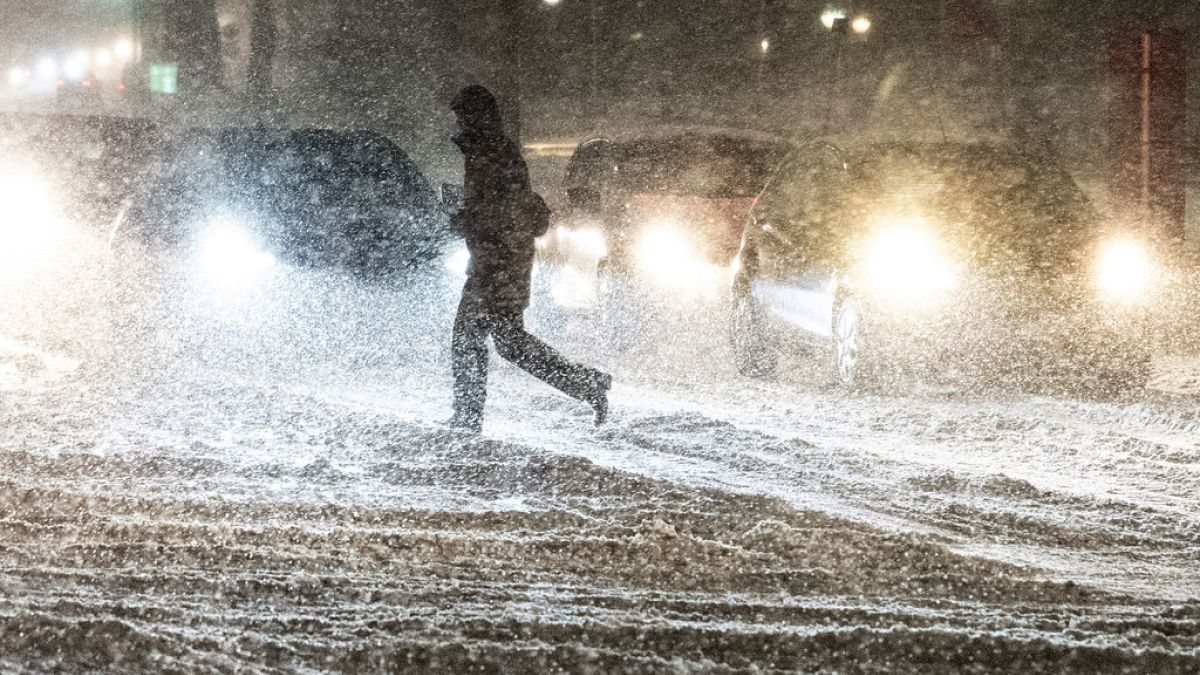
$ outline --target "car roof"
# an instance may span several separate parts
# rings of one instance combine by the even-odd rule
[[[579,145],[581,146],[597,142],[609,142],[617,144],[628,144],[651,141],[664,141],[685,138],[698,138],[725,139],[750,143],[785,145],[798,148],[804,145],[801,141],[789,136],[756,130],[739,128],[681,125],[666,125],[666,126],[616,131],[612,133],[594,133]]]
[[[1027,146],[1016,142],[999,140],[974,140],[970,141],[877,141],[838,143],[832,140],[830,144],[841,152],[851,164],[864,162],[885,154],[902,154],[917,157],[945,157],[979,155],[1004,156],[1015,158],[1048,160],[1054,157],[1053,153],[1041,148]]]

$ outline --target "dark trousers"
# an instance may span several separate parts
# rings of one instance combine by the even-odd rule
[[[524,330],[523,311],[503,311],[489,310],[484,302],[466,292],[460,303],[454,327],[452,345],[455,404],[455,415],[465,421],[476,423],[482,420],[485,403],[489,356],[486,341],[490,335],[500,356],[565,394],[581,401],[591,403],[598,393],[599,382],[603,376],[599,371],[571,362],[551,347]]]

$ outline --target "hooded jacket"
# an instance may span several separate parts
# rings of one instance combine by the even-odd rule
[[[494,97],[484,87],[472,86],[463,90],[450,106],[463,120],[463,131],[453,139],[465,156],[464,206],[454,219],[454,226],[465,239],[471,256],[465,293],[473,296],[491,311],[518,312],[528,307],[536,237],[532,225],[515,216],[520,210],[514,207],[531,189],[527,166],[516,144],[505,136],[499,108]]]

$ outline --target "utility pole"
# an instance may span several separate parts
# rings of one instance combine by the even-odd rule
[[[599,118],[602,113],[607,114],[600,100],[601,54],[601,25],[602,17],[600,0],[590,0],[590,83],[590,97],[594,114]]]
[[[248,93],[256,114],[261,121],[274,106],[274,91],[273,72],[277,41],[275,6],[274,0],[253,0],[249,66],[247,79]]]

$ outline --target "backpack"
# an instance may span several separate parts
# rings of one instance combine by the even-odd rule
[[[510,205],[512,220],[515,224],[526,227],[535,239],[546,234],[549,229],[552,212],[542,197],[532,190],[522,190],[519,197],[513,200]]]

